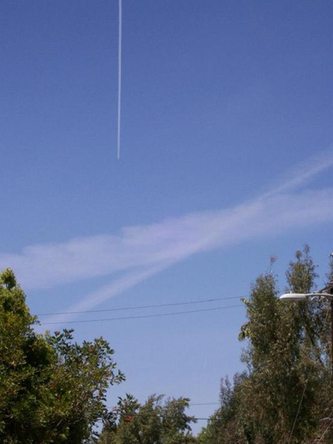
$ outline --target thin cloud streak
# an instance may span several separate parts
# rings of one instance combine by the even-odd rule
[[[87,296],[83,301],[71,308],[71,311],[91,308],[107,299],[128,289],[168,267],[195,254],[219,248],[224,248],[251,239],[280,233],[286,230],[312,225],[333,220],[333,192],[331,188],[315,191],[306,190],[295,194],[289,193],[333,165],[333,154],[331,150],[289,172],[291,178],[278,185],[272,190],[255,199],[229,209],[189,214],[179,218],[168,219],[155,224],[123,228],[119,235],[104,235],[73,239],[65,243],[36,245],[24,248],[21,254],[0,254],[0,267],[13,267],[20,282],[27,289],[52,287],[91,278],[121,273],[121,277],[116,279],[109,285]]]
[[[263,199],[272,195],[294,190],[300,187],[311,180],[311,179],[327,170],[333,166],[333,149],[331,146],[329,149],[322,151],[297,165],[295,168],[288,170],[287,174],[283,178],[280,183],[276,184],[273,188],[262,196]]]
[[[21,254],[0,254],[0,267],[12,267],[25,288],[45,288],[96,277],[109,275],[116,272],[123,272],[141,268],[148,268],[166,262],[175,262],[198,252],[237,242],[255,235],[260,227],[260,233],[279,228],[276,223],[295,213],[293,208],[298,208],[305,199],[304,207],[299,208],[298,214],[306,212],[312,215],[312,210],[316,210],[321,220],[332,205],[332,190],[314,192],[305,192],[294,195],[278,195],[259,199],[225,210],[190,214],[180,218],[170,219],[157,224],[124,228],[118,236],[108,235],[74,239],[66,243],[38,245],[25,248]],[[308,215],[305,219],[307,225],[312,220]],[[298,224],[303,224],[303,219],[299,217]]]
[[[96,306],[113,297],[118,295],[131,288],[134,287],[154,275],[159,273],[170,265],[167,263],[156,267],[152,267],[146,270],[126,274],[126,275],[116,280],[110,284],[104,286],[95,292],[86,296],[79,302],[73,305],[67,309],[68,312],[89,310]],[[63,323],[77,317],[79,314],[69,313],[68,314],[54,315],[47,317],[42,323],[50,323],[56,322]]]
[[[144,229],[139,229],[136,235],[144,246],[150,239],[156,239],[158,233],[163,242],[158,246],[166,250],[160,257],[158,265],[149,267],[142,270],[126,273],[121,277],[97,291],[87,295],[82,301],[70,307],[67,311],[77,311],[88,310],[117,295],[137,285],[141,282],[159,273],[165,269],[194,254],[219,248],[223,248],[256,238],[260,238],[279,234],[291,229],[306,227],[323,222],[333,221],[333,188],[317,191],[307,191],[299,194],[273,196],[264,200],[259,200],[242,205],[228,211],[220,211],[201,214],[194,214],[181,219],[171,221]],[[74,314],[53,316],[44,322],[64,322],[79,316]],[[154,253],[155,258],[159,255]]]

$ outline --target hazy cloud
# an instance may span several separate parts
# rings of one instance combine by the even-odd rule
[[[28,246],[19,254],[0,254],[0,268],[12,266],[24,288],[30,289],[50,287],[71,282],[122,272],[121,277],[116,279],[110,284],[89,295],[78,304],[70,308],[75,310],[89,309],[105,300],[130,288],[166,268],[197,253],[237,244],[243,241],[264,236],[274,235],[290,229],[308,226],[324,222],[333,221],[333,188],[293,193],[290,192],[333,164],[333,153],[330,152],[300,166],[289,174],[290,178],[256,199],[228,209],[189,214],[178,218],[170,218],[159,223],[123,228],[119,234],[104,235],[73,239],[63,243]]]

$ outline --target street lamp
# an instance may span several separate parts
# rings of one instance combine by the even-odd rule
[[[317,297],[326,299],[330,300],[331,310],[331,371],[333,376],[333,279],[326,287],[322,289],[317,292],[305,293],[288,293],[284,294],[279,297],[280,300],[293,301],[300,302]]]

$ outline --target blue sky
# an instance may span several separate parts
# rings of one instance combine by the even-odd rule
[[[237,297],[223,302],[77,315],[48,316],[49,327],[73,326],[79,339],[104,335],[116,350],[116,358],[128,381],[111,393],[110,403],[126,392],[132,392],[142,399],[155,392],[171,396],[188,395],[194,403],[217,402],[220,377],[242,369],[237,335],[245,316],[242,306],[176,316],[71,324],[65,323],[76,320],[132,316],[239,304],[237,298],[246,295],[257,275],[268,270],[270,255],[279,257],[274,269],[281,277],[281,289],[285,289],[284,272],[296,249],[309,242],[323,282],[329,253],[333,248],[331,229],[333,218],[332,169],[333,165],[332,90],[332,1],[307,1],[123,0],[123,53],[121,159],[116,161],[118,2],[114,0],[35,0],[31,2],[3,0],[0,5],[0,95],[1,99],[0,140],[2,167],[0,178],[2,208],[0,265],[14,267],[34,313],[103,309],[117,307],[173,303],[211,298]],[[193,406],[191,412],[200,417],[209,415],[215,406]]]

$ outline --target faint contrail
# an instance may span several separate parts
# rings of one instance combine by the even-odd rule
[[[119,0],[119,13],[118,36],[118,102],[117,135],[117,159],[120,160],[120,143],[121,121],[121,98],[122,76],[122,0]]]
[[[282,193],[296,189],[307,183],[314,177],[320,175],[324,175],[324,172],[333,166],[333,145],[330,145],[328,149],[323,150],[300,163],[293,168],[288,170],[283,179],[267,192],[260,197],[265,198],[281,193]]]

